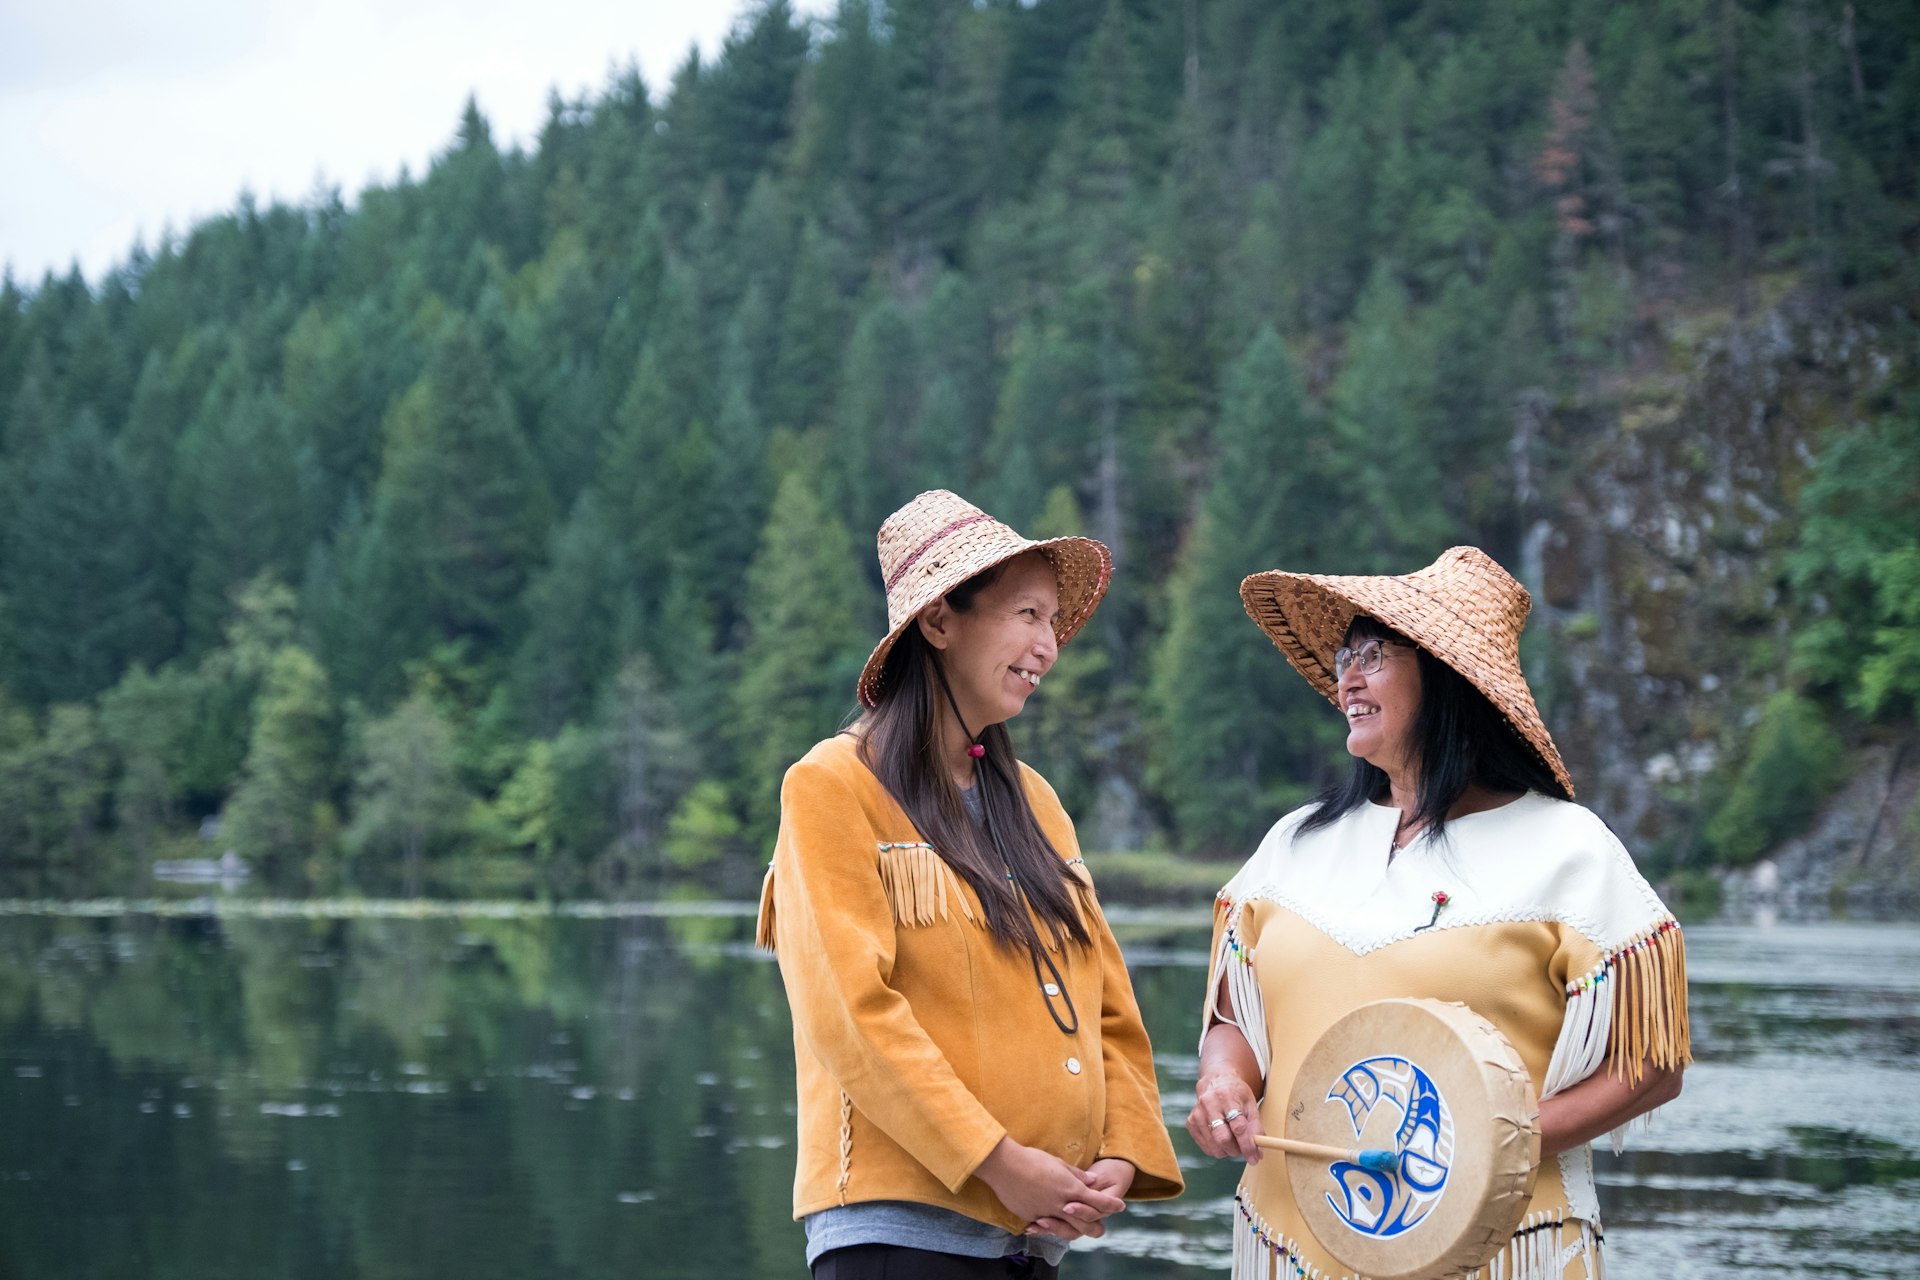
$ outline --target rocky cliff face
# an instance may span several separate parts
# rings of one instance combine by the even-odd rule
[[[1873,745],[1857,753],[1851,777],[1805,834],[1789,839],[1752,867],[1728,870],[1720,878],[1732,902],[1775,903],[1788,908],[1804,907],[1817,912],[1837,906],[1872,912],[1889,909],[1904,912],[1920,901],[1920,831],[1914,820],[1920,813],[1920,754],[1910,743]]]
[[[1540,495],[1521,567],[1536,600],[1536,626],[1553,637],[1551,665],[1536,656],[1529,669],[1545,691],[1546,715],[1583,794],[1644,857],[1665,866],[1697,854],[1702,797],[1716,771],[1737,758],[1765,700],[1788,682],[1793,623],[1782,560],[1797,538],[1796,500],[1823,431],[1859,417],[1896,372],[1896,354],[1873,326],[1790,295],[1741,320],[1727,314],[1669,320],[1654,360],[1572,411],[1557,410],[1535,444],[1519,431],[1521,448],[1566,450],[1575,479],[1565,493]],[[1826,840],[1842,841],[1844,825],[1826,829]]]

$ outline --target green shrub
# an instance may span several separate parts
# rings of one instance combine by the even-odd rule
[[[1793,692],[1781,692],[1766,703],[1750,749],[1726,797],[1707,824],[1704,837],[1719,861],[1736,865],[1750,864],[1778,843],[1804,830],[1844,775],[1843,747],[1815,704]]]
[[[668,861],[683,870],[699,867],[722,855],[737,841],[743,827],[733,811],[725,786],[716,780],[706,778],[687,792],[669,820],[664,848]]]
[[[1699,869],[1684,869],[1674,873],[1662,886],[1662,896],[1672,910],[1684,921],[1710,920],[1718,914],[1723,905],[1724,891],[1720,881],[1710,872]]]

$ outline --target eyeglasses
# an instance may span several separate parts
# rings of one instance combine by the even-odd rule
[[[1414,647],[1403,642],[1389,640],[1369,639],[1356,648],[1342,647],[1334,653],[1334,666],[1336,679],[1342,678],[1349,667],[1357,668],[1362,675],[1371,675],[1379,671],[1385,659],[1384,646]]]

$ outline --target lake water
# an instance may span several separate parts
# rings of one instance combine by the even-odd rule
[[[280,1278],[802,1277],[800,1231],[789,1219],[793,1110],[789,1025],[775,966],[750,948],[751,920],[735,911],[648,912],[587,904],[572,914],[434,914],[410,905],[257,904],[221,916],[159,915],[136,904],[0,905],[0,1277]],[[1688,929],[1696,1055],[1684,1095],[1619,1158],[1598,1158],[1615,1275],[1709,1277],[1753,1269],[1884,1277],[1920,1274],[1920,926],[1897,924],[1698,925]],[[1130,1209],[1106,1240],[1069,1261],[1070,1276],[1142,1280],[1224,1275],[1231,1168],[1202,1161],[1178,1132],[1191,1190],[1178,1202]],[[1194,1011],[1204,979],[1204,922],[1193,916],[1136,917],[1121,929],[1156,1046],[1169,1119],[1176,1127],[1192,1097]]]

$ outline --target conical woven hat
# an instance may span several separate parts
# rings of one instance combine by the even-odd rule
[[[947,490],[925,491],[889,516],[878,531],[878,553],[887,596],[889,631],[866,662],[856,690],[861,703],[870,708],[876,703],[887,655],[906,627],[920,611],[978,573],[1027,551],[1039,550],[1053,563],[1058,581],[1060,613],[1054,625],[1056,640],[1062,647],[1082,628],[1109,587],[1112,561],[1106,545],[1081,536],[1032,541]]]
[[[1426,568],[1400,576],[1333,576],[1267,571],[1244,578],[1240,591],[1247,613],[1317,690],[1339,705],[1333,659],[1355,617],[1370,616],[1419,644],[1478,688],[1536,751],[1571,796],[1572,782],[1538,711],[1519,663],[1518,640],[1532,604],[1528,592],[1486,553],[1472,546],[1452,547]]]

